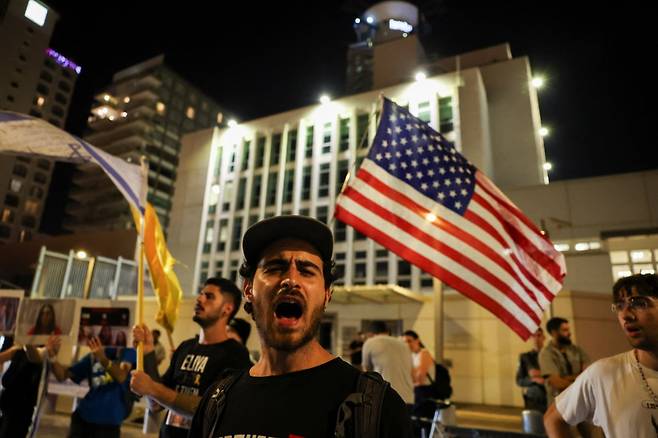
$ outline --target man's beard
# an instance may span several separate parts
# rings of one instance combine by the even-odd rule
[[[292,333],[282,333],[271,330],[267,327],[267,321],[264,321],[264,328],[259,321],[259,309],[254,305],[252,316],[256,323],[260,335],[264,341],[265,345],[280,351],[293,352],[306,345],[315,338],[319,330],[324,312],[323,306],[317,308],[311,313],[309,327],[303,331],[301,337],[297,339],[292,338]]]
[[[210,315],[204,318],[198,315],[194,315],[192,319],[195,322],[203,329],[207,328],[215,324],[220,318],[220,316],[221,312],[215,315]]]
[[[568,346],[572,344],[571,340],[569,337],[563,336],[558,336],[557,341],[559,345],[564,346]]]

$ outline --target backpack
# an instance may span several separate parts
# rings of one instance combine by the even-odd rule
[[[447,368],[435,361],[435,379],[432,379],[428,372],[427,376],[430,382],[430,386],[432,387],[432,394],[433,398],[444,400],[449,399],[452,394],[451,380],[449,372]]]
[[[337,415],[335,437],[340,438],[358,437],[363,438],[376,438],[380,436],[379,429],[381,412],[385,394],[390,386],[377,372],[361,372],[358,377],[355,392],[348,395],[339,406]],[[209,388],[204,399],[206,404],[203,408],[202,431],[201,438],[213,438],[216,428],[225,408],[227,393],[231,387],[242,375],[244,371],[227,374]]]

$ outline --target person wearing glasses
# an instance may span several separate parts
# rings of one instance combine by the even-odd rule
[[[616,315],[622,330],[633,348],[625,353],[599,360],[592,364],[565,390],[557,396],[545,415],[544,422],[549,438],[570,437],[570,426],[589,421],[602,428],[606,437],[654,438],[658,436],[658,344],[658,276],[654,274],[638,274],[620,279],[614,284],[612,310]]]

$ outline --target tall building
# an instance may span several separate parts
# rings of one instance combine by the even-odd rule
[[[70,101],[81,67],[48,46],[58,14],[44,4],[35,0],[0,0],[0,89],[0,109],[14,111],[39,117],[61,128],[65,125]],[[39,227],[54,165],[52,161],[37,158],[17,157],[3,155],[0,159],[0,243],[29,240]]]
[[[89,134],[84,138],[90,143],[112,154],[139,164],[141,155],[147,157],[149,166],[148,187],[148,199],[154,206],[165,230],[169,222],[169,214],[175,189],[181,136],[186,133],[223,124],[223,114],[216,103],[165,65],[162,55],[125,69],[115,74],[111,85],[95,97],[96,102],[88,119]],[[132,220],[127,204],[120,193],[109,182],[106,175],[95,165],[81,165],[74,176],[67,206],[64,227],[72,231],[82,231],[98,229],[119,229],[132,227]]]
[[[385,1],[374,5],[363,13],[360,17],[356,17],[353,25],[356,35],[356,41],[348,47],[347,60],[346,89],[349,94],[383,88],[388,86],[407,81],[418,67],[426,61],[426,55],[420,39],[420,27],[422,16],[418,8],[411,3],[400,1]]]
[[[235,279],[241,258],[240,239],[244,230],[259,219],[285,213],[310,215],[329,223],[335,234],[339,284],[355,285],[394,284],[417,291],[430,291],[432,284],[431,277],[343,224],[331,221],[336,196],[340,191],[347,172],[360,164],[375,133],[379,93],[395,100],[459,145],[467,157],[503,187],[540,185],[545,183],[543,143],[538,133],[540,126],[535,90],[531,85],[530,67],[526,58],[512,58],[508,44],[498,46],[463,55],[474,60],[474,65],[458,73],[452,72],[428,77],[420,81],[407,82],[246,122],[231,128],[200,131],[184,137],[169,237],[172,252],[190,268],[179,273],[186,291],[194,291],[206,276],[221,275]],[[502,58],[500,62],[490,63],[496,57]]]

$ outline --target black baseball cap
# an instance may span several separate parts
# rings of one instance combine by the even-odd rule
[[[257,266],[262,253],[271,243],[284,238],[295,238],[307,242],[317,249],[323,261],[327,262],[332,259],[333,249],[333,234],[327,225],[313,218],[299,215],[283,215],[262,220],[248,228],[242,239],[243,254],[248,265]]]

